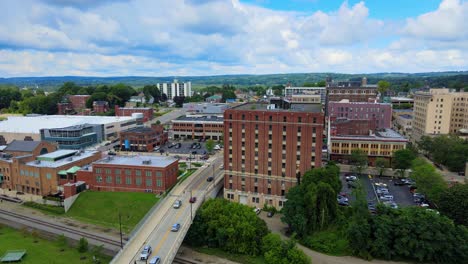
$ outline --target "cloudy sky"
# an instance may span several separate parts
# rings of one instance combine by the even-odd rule
[[[468,70],[468,0],[369,0],[365,1],[313,0],[44,0],[1,0],[0,7],[3,16],[0,25],[0,77],[29,76],[57,76],[70,75],[93,76],[154,76],[285,73],[298,72],[342,72],[347,73],[444,71],[453,70]]]

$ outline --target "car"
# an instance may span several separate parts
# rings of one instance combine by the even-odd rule
[[[393,209],[397,209],[399,208],[397,204],[395,202],[391,201],[388,201],[384,202],[384,204],[392,208]]]
[[[338,203],[340,200],[348,202],[350,200],[348,198],[342,195],[337,195],[337,199]]]
[[[176,200],[173,205],[173,208],[177,209],[181,207],[182,203],[182,201],[180,200]]]
[[[275,213],[272,211],[271,211],[267,213],[267,217],[271,217],[270,218],[274,216]]]
[[[421,203],[425,201],[425,195],[420,193],[414,193],[413,196],[413,201],[416,203]]]
[[[112,151],[110,151],[109,150],[108,155],[116,155],[116,152]]]
[[[402,186],[407,184],[407,181],[404,179],[401,179],[394,181],[394,185],[397,186]]]
[[[207,181],[210,182],[214,180],[214,177],[211,176],[207,178]]]
[[[224,165],[222,165],[218,168],[220,168],[220,170],[224,170]]]
[[[214,150],[220,150],[221,149],[220,145],[215,145]]]
[[[345,179],[347,182],[352,181],[356,181],[357,180],[357,176],[353,175],[349,175],[351,176],[346,176]]]
[[[386,188],[380,187],[382,188],[376,188],[376,193],[379,195],[385,195],[389,194],[389,190]]]
[[[194,196],[190,198],[189,201],[191,203],[195,203],[197,198]]]
[[[171,230],[173,232],[178,232],[180,228],[180,224],[178,223],[174,224],[173,223]]]
[[[465,172],[461,171],[459,171],[458,174],[460,176],[465,176]]]
[[[260,214],[261,210],[260,208],[254,208],[254,211],[257,215]]]
[[[394,198],[393,195],[387,194],[385,195],[383,195],[378,198],[382,201],[393,201]]]
[[[151,254],[152,253],[152,249],[150,245],[146,245],[143,249],[140,255],[140,260],[147,260]]]
[[[182,158],[178,155],[175,155],[174,158],[179,160],[180,159]]]
[[[199,143],[196,147],[197,149],[201,149],[201,145]]]
[[[349,181],[347,185],[349,189],[350,188],[357,188],[357,182],[353,181]]]
[[[202,142],[203,138],[199,138],[198,142]]]
[[[176,144],[175,149],[177,149],[181,148],[181,143],[177,143],[177,146]]]
[[[156,148],[155,146],[153,150],[155,151],[159,151],[160,149],[159,145],[158,147],[157,145]]]
[[[196,155],[197,153],[196,149],[195,151],[192,151],[191,153],[192,155]]]
[[[159,150],[160,154],[162,154],[166,151],[163,149],[161,149]]]
[[[346,198],[346,200],[344,199],[340,199],[336,202],[338,202],[338,205],[343,206],[349,206],[349,202]]]
[[[379,182],[377,182],[373,184],[377,187],[386,188],[387,186],[387,184]]]
[[[157,256],[153,257],[149,262],[149,264],[160,264],[161,262],[161,257]]]
[[[207,154],[204,155],[200,157],[201,160],[205,160],[209,159],[209,155],[205,155]]]

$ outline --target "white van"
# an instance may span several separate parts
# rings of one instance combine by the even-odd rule
[[[156,146],[155,148],[154,146],[154,151],[159,151],[160,150],[160,146]]]

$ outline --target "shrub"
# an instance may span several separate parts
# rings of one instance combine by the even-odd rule
[[[317,232],[303,239],[302,243],[306,246],[313,249],[326,254],[334,255],[338,256],[342,256],[350,254],[349,245],[348,241],[344,235],[340,232],[335,230],[324,230],[326,231]]]
[[[87,252],[88,250],[88,242],[86,238],[82,237],[83,238],[80,238],[78,245],[78,252],[83,253]]]
[[[63,207],[56,206],[50,205],[40,204],[33,202],[24,202],[23,204],[24,206],[32,208],[41,210],[42,211],[54,214],[64,214],[65,212]]]

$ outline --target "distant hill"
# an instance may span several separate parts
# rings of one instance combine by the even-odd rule
[[[358,80],[366,75],[369,84],[373,84],[383,79],[390,81],[394,85],[401,85],[406,82],[413,86],[422,85],[427,83],[434,87],[439,86],[445,86],[449,87],[451,83],[463,87],[468,86],[468,71],[460,71],[458,72],[447,72],[409,73],[389,73],[357,74],[325,73],[305,73],[283,74],[251,75],[228,75],[206,76],[188,76],[166,77],[146,77],[134,76],[112,77],[90,77],[72,76],[50,77],[26,77],[0,78],[0,85],[14,85],[20,87],[36,88],[37,87],[46,90],[53,90],[60,86],[65,82],[73,82],[81,86],[110,85],[118,83],[124,83],[132,86],[136,88],[146,85],[161,82],[172,82],[175,78],[182,82],[191,81],[194,87],[228,84],[243,87],[260,85],[264,86],[283,85],[290,83],[295,86],[299,86],[305,83],[319,82],[329,76],[336,80]]]

